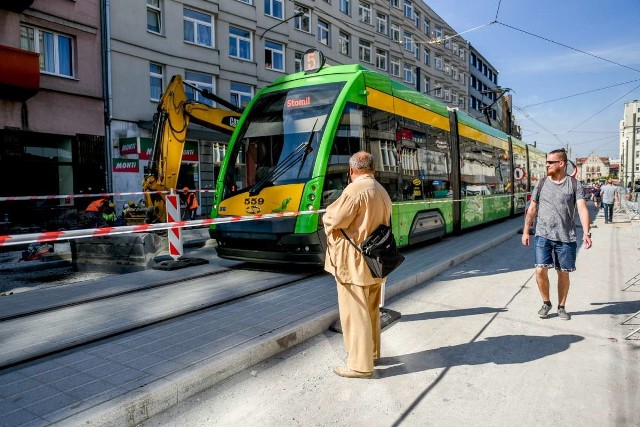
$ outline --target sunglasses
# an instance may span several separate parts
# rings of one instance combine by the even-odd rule
[[[549,165],[561,162],[562,161],[557,160],[555,161],[546,161],[546,164]]]

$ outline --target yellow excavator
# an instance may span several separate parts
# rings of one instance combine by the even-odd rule
[[[153,192],[165,192],[176,188],[189,121],[226,134],[232,134],[243,110],[209,92],[183,81],[181,75],[174,75],[171,80],[159,103],[157,112],[154,116],[152,136],[154,149],[142,183],[143,191],[148,192],[145,197],[147,207],[152,208],[146,222],[166,222],[166,211],[164,194],[158,194]],[[228,110],[212,107],[206,104],[189,100],[185,90],[185,86],[199,92],[202,96],[228,108]]]
[[[184,81],[180,75],[174,75],[160,100],[153,122],[152,138],[153,142],[153,152],[141,186],[145,192],[145,207],[134,208],[125,215],[126,225],[133,225],[141,223],[159,223],[167,221],[165,197],[168,191],[176,188],[188,126],[192,122],[225,134],[232,134],[243,110],[216,95]],[[166,240],[157,233],[136,233],[72,241],[72,264],[76,271],[127,272],[149,269],[154,263],[153,258],[166,247]],[[205,103],[189,100],[186,88],[190,89],[228,109],[215,108]]]

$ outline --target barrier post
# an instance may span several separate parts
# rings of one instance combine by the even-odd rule
[[[182,236],[180,227],[177,227],[168,229],[168,237],[169,255],[176,261],[182,256],[183,252]],[[174,193],[174,189],[172,188],[166,198],[167,222],[175,222],[180,221],[180,211],[179,196]]]

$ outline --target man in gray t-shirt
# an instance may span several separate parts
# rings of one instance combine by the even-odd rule
[[[577,250],[575,216],[577,210],[583,230],[582,242],[585,249],[589,249],[591,245],[590,220],[582,184],[566,174],[567,155],[564,149],[551,151],[546,157],[547,176],[542,187],[540,181],[533,191],[530,205],[526,213],[521,243],[527,247],[530,243],[529,228],[537,216],[535,236],[535,263],[537,284],[543,301],[543,306],[538,312],[539,318],[546,318],[552,306],[550,299],[548,269],[555,268],[558,276],[558,317],[563,320],[570,320],[571,316],[564,310],[570,284],[569,273],[575,270],[576,250]]]
[[[602,187],[601,190],[602,204],[603,204],[605,219],[605,223],[611,223],[613,219],[613,210],[614,204],[617,198],[617,187],[613,185],[612,179],[608,179],[607,184]]]

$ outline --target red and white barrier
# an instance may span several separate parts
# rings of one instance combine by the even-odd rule
[[[68,195],[54,195],[32,196],[0,196],[0,202],[13,201],[45,200],[65,199],[69,202],[74,199],[87,198],[106,198],[116,196],[130,196],[152,194],[169,194],[169,191],[154,191],[152,192],[129,192],[107,193],[80,194]],[[193,189],[192,192],[201,193],[215,193],[215,190],[199,190]]]
[[[4,247],[21,244],[38,243],[84,238],[99,237],[122,234],[158,231],[174,228],[197,227],[207,226],[213,224],[219,224],[270,219],[284,217],[292,217],[303,215],[323,213],[326,210],[316,210],[287,212],[249,216],[234,216],[212,219],[207,219],[187,221],[181,221],[169,223],[147,224],[131,226],[107,227],[77,230],[70,230],[14,235],[0,235],[0,247]]]
[[[183,230],[179,227],[173,227],[168,230],[168,237],[169,255],[176,261],[183,255],[183,248],[181,232]],[[180,221],[180,208],[178,195],[172,193],[166,196],[166,200],[167,222],[170,223]]]

